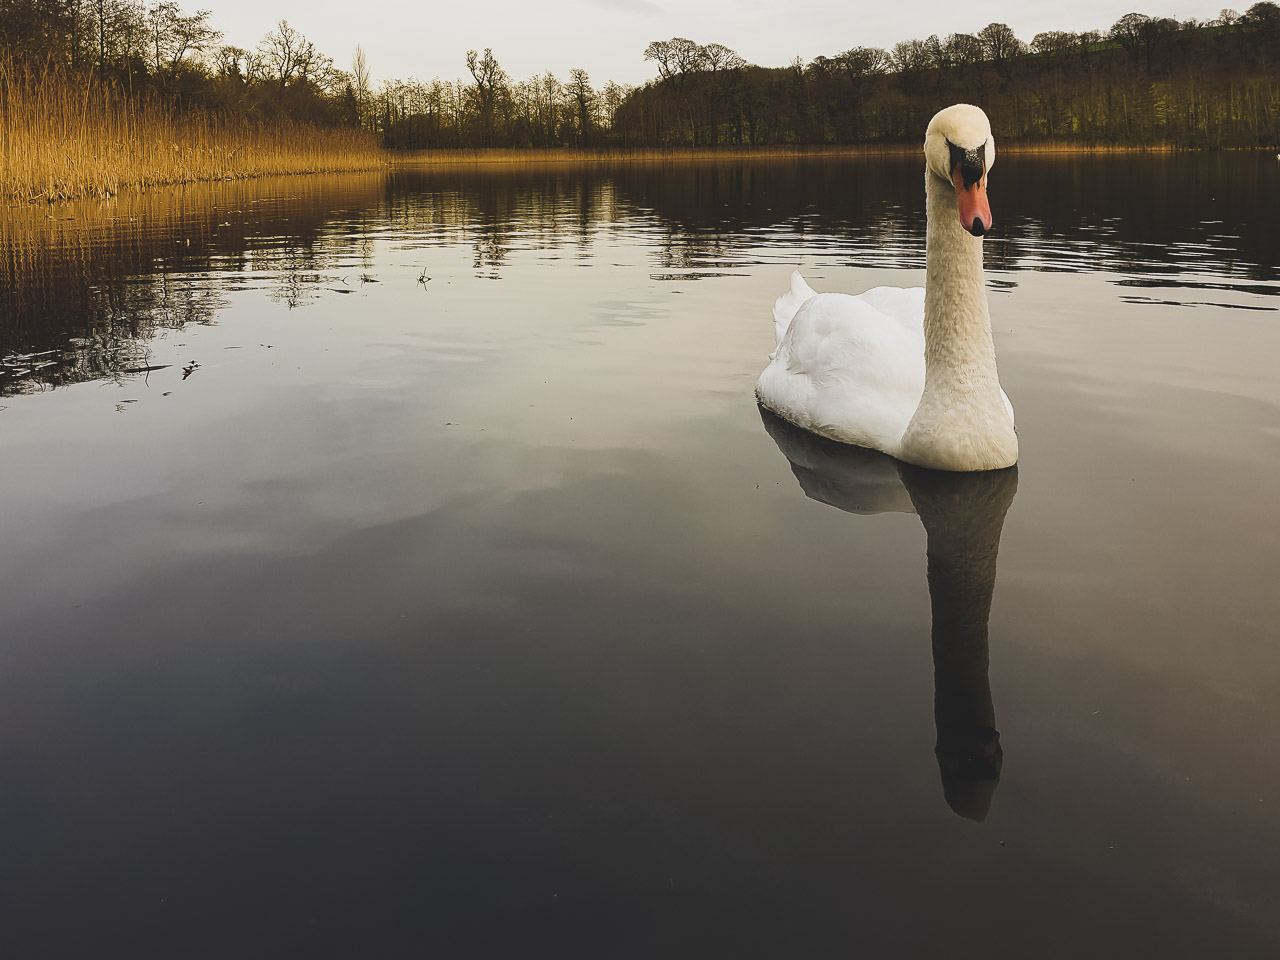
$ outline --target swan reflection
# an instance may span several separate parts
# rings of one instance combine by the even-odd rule
[[[888,512],[914,513],[920,516],[927,535],[927,564],[932,613],[932,643],[935,689],[936,753],[946,802],[960,816],[980,821],[987,815],[1000,774],[1003,759],[989,681],[988,622],[996,574],[996,563],[1003,522],[1017,489],[1017,468],[971,473],[949,473],[913,467],[876,452],[829,441],[798,428],[760,408],[765,428],[789,462],[802,490],[810,498],[851,513],[865,515]]]

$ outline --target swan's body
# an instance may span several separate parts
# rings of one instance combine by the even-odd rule
[[[798,272],[794,272],[791,290],[777,300],[774,310],[777,344],[773,360],[758,380],[757,393],[766,407],[798,426],[837,441],[877,450],[914,463],[902,450],[903,437],[921,404],[926,378],[924,322],[925,288],[878,287],[857,296],[814,292]],[[1014,409],[1001,389],[1002,407],[1012,425]]]
[[[925,289],[878,287],[859,296],[815,293],[797,272],[790,288],[774,305],[776,348],[757,384],[756,394],[763,406],[800,427],[841,442],[868,447],[920,466],[957,471],[995,470],[1014,464],[1019,456],[1012,409],[998,382],[982,268],[982,235],[991,221],[985,198],[986,173],[995,157],[985,113],[961,104],[943,111],[932,120],[926,140],[927,272]],[[967,165],[982,159],[981,174]]]

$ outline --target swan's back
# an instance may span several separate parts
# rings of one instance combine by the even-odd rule
[[[772,361],[757,382],[757,396],[766,408],[798,426],[839,441],[895,453],[921,397],[924,383],[923,290],[881,287],[856,297],[842,294],[815,294],[796,272],[789,291],[775,302],[774,315],[777,344]]]
[[[856,298],[873,307],[881,313],[897,322],[907,330],[923,338],[924,294],[924,287],[907,288],[887,286],[880,286],[867,291]]]

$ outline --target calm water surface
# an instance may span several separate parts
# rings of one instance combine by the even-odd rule
[[[751,390],[773,344],[769,308],[797,264],[819,290],[923,283],[923,192],[918,161],[459,170],[202,187],[83,207],[8,209],[0,220],[0,919],[8,957],[257,957],[306,956],[1275,957],[1280,949],[1280,595],[1277,591],[1280,453],[1280,165],[1265,154],[1113,159],[1002,157],[991,178],[998,232],[985,243],[1001,379],[1017,409],[1023,459],[1014,472],[944,477],[810,437],[758,412]]]

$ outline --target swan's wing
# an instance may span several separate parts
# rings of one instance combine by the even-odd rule
[[[924,288],[920,287],[906,288],[882,286],[867,291],[856,298],[870,305],[886,316],[896,321],[905,329],[923,336]],[[1011,421],[1016,422],[1012,405],[1007,395],[1001,390],[1003,401]]]
[[[922,333],[924,302],[924,287],[908,288],[881,286],[869,290],[853,298],[864,302],[880,313],[892,319],[909,331]],[[780,343],[795,315],[801,306],[817,294],[796,270],[791,276],[791,288],[775,301],[773,309],[775,328],[775,344]]]
[[[792,423],[834,439],[893,453],[919,402],[924,380],[923,338],[918,328],[914,332],[900,321],[880,311],[865,298],[838,294],[818,294],[805,301],[796,312],[775,352],[774,359],[758,380],[757,393],[764,405]]]
[[[776,300],[773,309],[773,317],[775,325],[775,346],[782,341],[793,318],[803,303],[815,295],[815,291],[810,287],[798,271],[794,271],[791,277],[791,288]]]
[[[895,321],[908,331],[923,335],[924,297],[925,292],[923,287],[906,288],[886,286],[871,289],[856,297],[873,307],[879,312]]]

